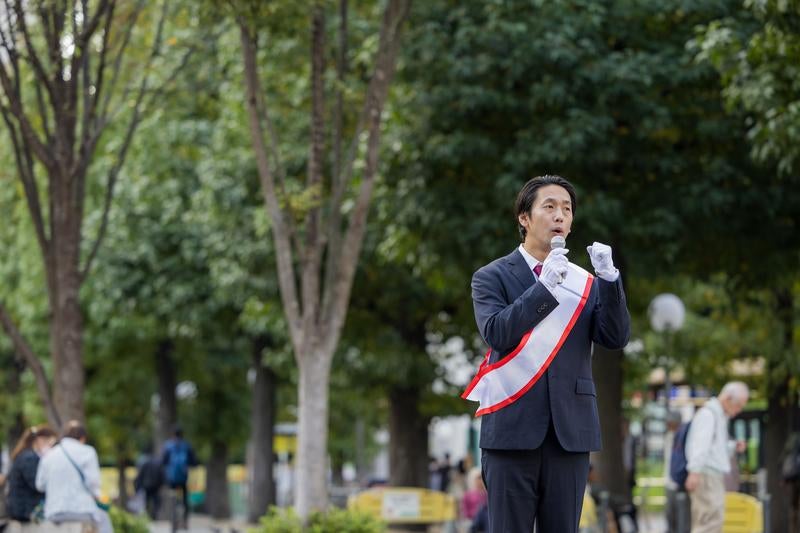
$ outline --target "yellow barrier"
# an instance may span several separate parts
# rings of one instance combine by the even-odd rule
[[[725,513],[724,518],[723,533],[763,533],[763,508],[761,502],[752,496],[740,493],[732,492],[727,492],[725,498]]]
[[[455,499],[450,495],[442,492],[425,489],[408,487],[381,487],[367,490],[348,498],[348,509],[360,511],[377,517],[389,523],[412,523],[427,524],[452,521],[456,519],[456,506]]]
[[[598,518],[596,506],[594,500],[587,490],[584,495],[582,512],[580,517],[579,526],[579,530],[592,530],[598,526]]]
[[[100,472],[101,476],[101,494],[107,499],[114,500],[118,498],[119,490],[119,469],[112,467],[102,467]],[[188,483],[189,492],[204,492],[206,483],[206,477],[205,466],[191,468]],[[242,483],[246,482],[247,476],[246,466],[239,464],[234,464],[227,467],[227,477],[229,482],[234,483]],[[133,481],[136,476],[136,469],[128,466],[125,470],[125,477],[129,495],[133,495]]]

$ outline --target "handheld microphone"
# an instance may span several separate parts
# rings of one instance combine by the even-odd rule
[[[566,246],[565,238],[560,235],[556,235],[550,240],[551,250],[559,248],[565,248]],[[583,295],[578,293],[573,290],[566,287],[562,284],[565,278],[566,277],[562,277],[558,282],[558,286],[567,291],[582,299]]]
[[[554,250],[560,248],[562,249],[566,247],[565,238],[560,235],[556,235],[552,237],[550,242],[551,250]],[[563,283],[565,277],[561,277],[558,282],[559,285]]]

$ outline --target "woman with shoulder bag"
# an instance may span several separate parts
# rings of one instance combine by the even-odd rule
[[[40,460],[55,443],[57,436],[56,432],[47,426],[33,426],[24,432],[10,456],[12,463],[6,482],[8,494],[7,501],[7,511],[10,518],[22,522],[29,522],[35,509],[44,499],[44,494],[37,489],[35,483],[37,471]]]

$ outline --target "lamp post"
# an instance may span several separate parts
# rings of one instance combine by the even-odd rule
[[[681,299],[676,295],[669,293],[662,293],[653,298],[649,306],[648,311],[651,327],[657,332],[664,334],[664,355],[661,363],[664,367],[665,371],[664,383],[665,389],[665,401],[666,409],[669,410],[671,388],[670,375],[672,340],[674,333],[682,328],[685,318],[685,308]]]

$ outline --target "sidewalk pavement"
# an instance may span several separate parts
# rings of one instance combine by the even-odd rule
[[[255,526],[247,523],[243,520],[229,519],[231,520],[214,520],[207,515],[197,514],[191,514],[189,520],[189,528],[186,530],[178,530],[190,533],[246,533],[249,528]],[[150,533],[171,533],[171,525],[170,521],[152,521],[148,524]]]
[[[248,528],[254,527],[243,520],[215,520],[206,515],[192,514],[189,520],[189,526],[188,533],[246,533]],[[659,513],[640,513],[639,520],[640,533],[667,533],[666,522],[663,515]],[[150,533],[171,533],[171,525],[169,521],[151,521],[149,527]],[[447,528],[433,527],[429,531],[447,531]],[[392,532],[401,531],[392,527]]]

